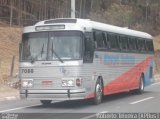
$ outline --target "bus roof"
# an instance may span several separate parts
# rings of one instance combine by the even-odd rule
[[[90,31],[93,30],[93,29],[107,32],[120,34],[125,35],[137,37],[151,39],[153,39],[151,35],[147,33],[139,31],[133,30],[126,28],[116,26],[103,23],[92,21],[88,19],[80,19],[76,18],[78,19],[68,18],[59,18],[57,19],[52,19],[41,21],[35,24],[35,28],[37,26],[54,25],[64,24],[65,25],[70,24],[75,25],[74,30],[77,28],[77,30],[80,30],[80,27],[83,32],[85,28],[86,31]]]
[[[120,27],[112,25],[102,23],[91,21],[91,22],[93,29],[101,30],[100,29],[103,31],[111,32],[112,33],[116,33],[124,35],[132,36],[139,37],[143,38],[152,39],[152,36],[149,34],[145,32],[138,31],[129,29],[124,27]]]

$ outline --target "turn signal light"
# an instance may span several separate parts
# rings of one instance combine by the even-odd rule
[[[82,79],[76,79],[76,84],[79,88],[82,84]]]

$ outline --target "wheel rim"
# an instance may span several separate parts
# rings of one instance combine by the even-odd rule
[[[96,97],[98,101],[101,101],[102,95],[102,86],[99,84],[97,84],[96,89]]]

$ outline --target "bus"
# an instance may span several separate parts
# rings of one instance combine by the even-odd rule
[[[117,93],[133,91],[137,93],[141,93],[144,91],[144,87],[148,85],[152,82],[154,65],[153,57],[154,49],[152,36],[147,33],[102,23],[93,21],[88,19],[58,18],[56,19],[52,19],[41,21],[32,26],[24,27],[23,31],[22,40],[20,44],[20,57],[19,74],[21,83],[20,96],[22,99],[35,100],[39,100],[43,105],[47,105],[54,101],[78,100],[85,99],[91,99],[96,104],[101,103],[103,96]]]

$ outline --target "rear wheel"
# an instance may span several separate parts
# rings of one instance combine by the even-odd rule
[[[139,87],[136,91],[136,93],[140,94],[144,92],[144,76],[142,74],[139,80]]]
[[[95,96],[93,100],[94,104],[98,105],[99,104],[102,102],[103,90],[102,80],[97,80],[95,88]]]
[[[53,100],[41,100],[39,101],[43,104],[41,105],[47,105],[51,104],[51,101]]]

